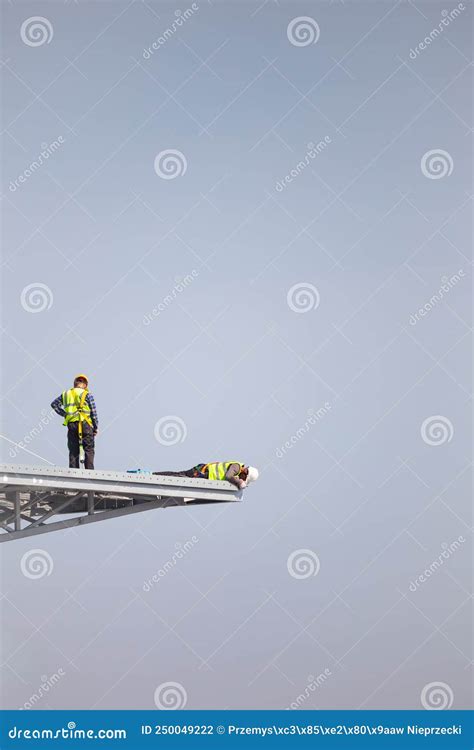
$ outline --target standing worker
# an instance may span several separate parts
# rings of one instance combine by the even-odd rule
[[[69,468],[80,468],[81,453],[83,448],[85,469],[94,469],[95,437],[98,433],[98,416],[94,399],[88,388],[88,379],[86,375],[80,374],[75,377],[73,388],[65,391],[51,403],[51,407],[64,419],[63,423],[68,429],[68,435],[67,440],[69,452]]]

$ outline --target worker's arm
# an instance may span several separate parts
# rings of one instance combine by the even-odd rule
[[[98,417],[97,410],[94,398],[90,392],[86,395],[86,400],[89,406],[91,412],[90,417],[91,415],[92,426],[95,434],[98,432],[98,428],[99,422]]]
[[[62,417],[64,417],[66,413],[63,407],[63,405],[62,394],[54,400],[51,404],[51,408],[58,414]]]
[[[234,463],[229,466],[225,476],[225,479],[236,486],[240,489],[246,488],[246,482],[238,477],[241,470],[240,464]]]

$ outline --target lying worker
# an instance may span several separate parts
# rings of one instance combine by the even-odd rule
[[[94,399],[88,388],[88,379],[86,375],[80,374],[75,377],[73,387],[63,393],[51,403],[51,407],[65,419],[63,423],[68,429],[67,440],[69,452],[69,468],[80,468],[80,460],[81,446],[84,451],[84,463],[85,469],[94,469],[95,437],[98,432],[98,416]]]
[[[173,476],[184,476],[194,478],[200,478],[214,480],[226,480],[238,487],[240,489],[247,487],[249,483],[258,479],[259,473],[255,467],[247,466],[239,462],[227,461],[225,462],[213,462],[205,464],[198,464],[190,469],[178,472],[167,471],[165,472],[152,472],[156,475]]]

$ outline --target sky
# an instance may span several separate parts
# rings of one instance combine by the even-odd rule
[[[1,545],[3,706],[47,709],[232,708],[468,708],[472,703],[470,617],[472,510],[470,505],[471,429],[472,5],[413,2],[200,1],[196,3],[2,0],[2,271],[1,462],[33,466],[67,466],[66,432],[49,405],[81,371],[87,373],[100,417],[95,468],[173,470],[212,460],[239,460],[259,467],[260,477],[238,504],[160,510]]]

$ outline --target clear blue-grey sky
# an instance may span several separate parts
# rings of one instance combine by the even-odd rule
[[[471,533],[470,482],[472,127],[472,4],[416,2],[202,1],[195,3],[2,1],[2,462],[67,466],[64,428],[48,406],[78,372],[87,372],[100,414],[96,468],[180,469],[201,461],[230,458],[258,465],[261,475],[239,505],[160,511],[2,545],[2,673],[4,706],[13,709],[27,704],[45,679],[59,673],[60,680],[34,703],[36,708],[154,708],[171,681],[171,698],[190,708],[284,708],[298,700],[302,708],[418,708],[440,697],[446,707],[467,708],[471,702],[469,590]],[[39,549],[47,571],[37,578],[23,574],[32,549]],[[166,574],[146,585],[166,565]]]

